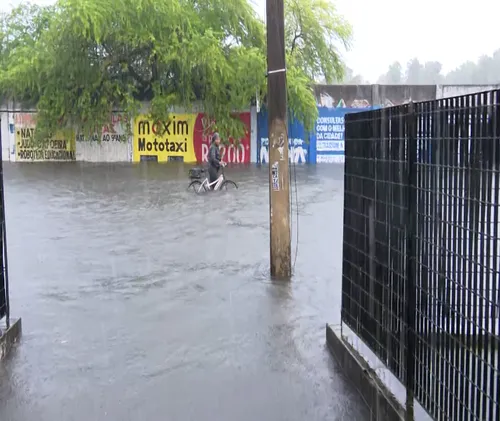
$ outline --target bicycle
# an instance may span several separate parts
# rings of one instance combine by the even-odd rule
[[[200,181],[201,177],[206,171],[202,168],[194,168],[189,171],[189,176],[192,180],[188,186],[188,190],[192,190],[199,194],[212,190],[214,191],[223,190],[238,189],[237,185],[234,181],[230,180],[225,177],[224,168],[227,164],[223,164],[221,167],[222,171],[218,178],[214,182],[210,183],[207,176],[203,181]]]

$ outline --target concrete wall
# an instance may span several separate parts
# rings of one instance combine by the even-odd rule
[[[76,134],[71,147],[68,142],[67,149],[73,151],[65,155],[73,157],[69,160],[93,162],[133,162],[134,135],[134,122],[126,121],[125,116],[119,113],[112,115],[111,121],[98,132],[86,138],[82,135]],[[20,152],[21,148],[16,144],[19,139],[19,133],[22,128],[34,127],[35,110],[28,107],[15,104],[10,101],[0,105],[0,110],[2,145],[2,160],[7,161],[23,161]],[[249,136],[239,148],[229,147],[225,159],[229,162],[237,161],[246,156],[247,162],[255,162],[255,155],[251,151],[256,149],[257,137],[257,114],[254,106],[248,114]],[[171,112],[177,114],[191,114],[196,116],[197,126],[195,127],[196,135],[194,140],[198,155],[206,156],[202,152],[207,149],[206,145],[200,145],[208,142],[206,136],[201,136],[202,129],[198,126],[201,109],[197,104],[192,110],[178,109],[172,109]],[[141,109],[141,113],[147,113],[149,105],[145,102]],[[38,160],[45,160],[41,155]],[[245,146],[245,151],[239,150]]]
[[[437,87],[434,85],[315,85],[315,93],[318,107],[337,108],[366,108],[372,106],[376,107],[379,106],[385,107],[403,104],[412,101],[416,102],[436,99],[436,91]]]
[[[436,98],[438,99],[442,98],[446,98],[463,95],[475,93],[484,91],[488,91],[500,88],[500,84],[495,85],[437,85]]]
[[[95,134],[88,140],[82,140],[82,136],[76,134],[76,141],[75,150],[76,160],[82,161],[99,162],[110,162],[129,161],[132,140],[129,122],[124,122],[123,117],[119,114],[115,114],[112,118],[108,125],[102,128],[101,132]],[[23,127],[28,127],[34,124],[32,120],[36,116],[35,109],[10,102],[6,102],[0,106],[0,110],[2,145],[2,157],[4,161],[16,161],[16,129]]]
[[[411,101],[416,102],[456,96],[500,88],[500,85],[325,85],[316,85],[314,90],[318,107],[348,109],[361,109],[371,107],[385,107],[402,104]],[[102,162],[129,162],[133,160],[133,122],[125,122],[115,115],[107,126],[93,136],[91,140],[81,140],[80,136],[76,135],[75,158],[79,161]],[[29,118],[33,111],[27,107],[9,102],[0,105],[0,109],[2,144],[2,160],[16,161],[16,126]],[[258,155],[261,143],[258,134],[258,118],[256,107],[251,107],[250,112],[250,142],[248,154],[251,162],[259,162]],[[178,113],[202,113],[201,105],[197,104],[192,110],[176,109],[170,111]],[[147,112],[148,104],[144,103],[142,111]]]
[[[77,141],[76,148],[76,161],[99,162],[126,162],[131,160],[131,142],[130,140],[126,142],[102,143],[100,144],[95,141]]]
[[[316,133],[308,134],[309,142],[305,141],[306,134],[301,125],[293,122],[293,131],[289,126],[289,139],[290,151],[300,152],[300,154],[290,154],[295,157],[294,163],[343,163],[345,143],[344,136],[344,118],[345,114],[376,108],[392,106],[407,103],[411,101],[416,102],[433,100],[445,96],[446,97],[490,90],[497,87],[490,85],[464,86],[448,85],[441,86],[430,85],[316,85],[315,90],[316,99],[319,112],[319,117],[316,127]],[[258,162],[267,162],[268,147],[267,116],[261,112],[258,119],[258,134],[257,148],[254,154]],[[325,120],[329,124],[324,124]]]
[[[76,161],[99,162],[124,162],[131,161],[132,157],[132,122],[128,121],[125,115],[117,113],[113,115],[109,124],[103,127],[101,133],[97,133],[89,139],[85,139],[83,135],[77,135],[76,142]]]
[[[365,108],[371,106],[382,106],[384,107],[403,104],[411,101],[416,102],[450,97],[463,95],[496,89],[500,89],[500,84],[496,85],[316,85],[315,92],[318,107],[339,108]]]
[[[0,135],[2,146],[2,161],[10,161],[10,143],[9,128],[9,124],[8,117],[6,113],[0,113],[1,124],[0,125]]]

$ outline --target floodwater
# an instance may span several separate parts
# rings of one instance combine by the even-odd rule
[[[227,175],[239,183],[240,190],[199,196],[186,191],[188,168],[171,164],[117,165],[63,164],[4,164],[12,315],[23,317],[23,342],[0,367],[0,421],[201,420],[290,420],[368,420],[368,411],[328,353],[325,344],[325,323],[340,321],[343,169],[336,165],[297,167],[298,218],[298,254],[292,283],[280,283],[269,281],[268,222],[268,168],[251,166],[226,169]],[[297,223],[295,204],[293,217],[295,254]]]

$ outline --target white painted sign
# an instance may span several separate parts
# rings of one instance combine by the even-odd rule
[[[307,152],[308,152],[306,148],[303,147],[306,145],[304,140],[299,138],[289,138],[289,161],[293,163],[306,163]],[[269,138],[261,138],[260,159],[260,163],[269,163]]]
[[[220,146],[220,150],[221,160],[228,163],[245,163],[246,153],[246,149],[249,148],[241,143],[237,146],[230,144],[229,146],[223,145]],[[210,147],[208,144],[204,143],[202,145],[202,162],[208,162],[208,155]]]

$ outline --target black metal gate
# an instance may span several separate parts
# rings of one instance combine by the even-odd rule
[[[414,397],[435,420],[487,420],[500,419],[499,401],[500,389],[500,353],[498,347],[500,328],[500,235],[500,90],[346,115],[342,311],[342,322],[355,332],[406,387],[409,401]]]
[[[5,317],[7,318],[7,323],[8,325],[9,311],[8,286],[8,278],[6,241],[5,220],[4,184],[3,179],[3,164],[2,149],[3,147],[1,131],[0,129],[0,242],[1,247],[0,254],[0,266],[1,270],[0,273],[0,320]],[[0,120],[0,127],[1,129],[1,118]]]

